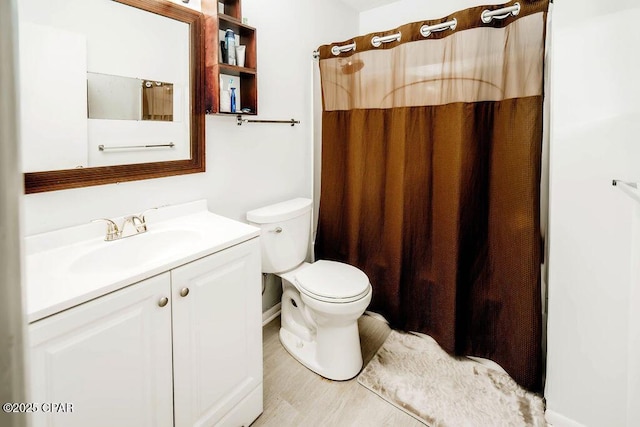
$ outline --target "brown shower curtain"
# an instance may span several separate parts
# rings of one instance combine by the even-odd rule
[[[540,192],[543,98],[543,64],[548,1],[520,0],[520,14],[483,24],[480,13],[516,4],[473,7],[439,20],[412,23],[387,32],[359,37],[335,45],[356,44],[356,50],[333,55],[330,44],[319,48],[323,101],[322,184],[316,252],[317,258],[345,261],[366,271],[374,289],[370,309],[384,315],[394,328],[423,332],[433,336],[444,349],[454,354],[486,357],[499,363],[519,384],[538,392],[542,386],[542,362]],[[446,22],[457,19],[456,29],[433,33],[425,38],[420,33],[421,26]],[[372,47],[371,40],[374,35],[384,36],[401,32],[401,40]]]

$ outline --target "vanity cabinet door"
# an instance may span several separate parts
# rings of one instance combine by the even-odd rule
[[[172,271],[175,427],[224,425],[247,426],[262,412],[262,349],[260,252],[258,239],[253,239],[176,269]]]
[[[33,426],[86,427],[143,426],[168,427],[173,425],[170,273],[165,273],[29,325],[31,402],[38,402],[37,411],[32,417]],[[56,412],[63,409],[68,412]]]

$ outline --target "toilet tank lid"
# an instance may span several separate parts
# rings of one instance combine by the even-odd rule
[[[289,200],[253,210],[247,212],[247,220],[257,224],[272,223],[286,220],[297,217],[311,211],[312,200],[307,198],[297,198],[295,199]]]

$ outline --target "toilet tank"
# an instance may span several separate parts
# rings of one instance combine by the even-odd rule
[[[253,225],[261,228],[262,266],[262,273],[281,273],[292,269],[303,263],[306,257],[310,238],[312,199],[296,198],[247,212],[247,220]]]

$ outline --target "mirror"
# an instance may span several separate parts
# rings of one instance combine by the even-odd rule
[[[87,76],[88,119],[174,121],[174,89],[172,83],[89,72]]]
[[[23,152],[26,194],[205,171],[204,146],[204,118],[203,15],[191,9],[163,0],[32,0],[19,3],[21,104]],[[96,95],[108,93],[110,97]]]

